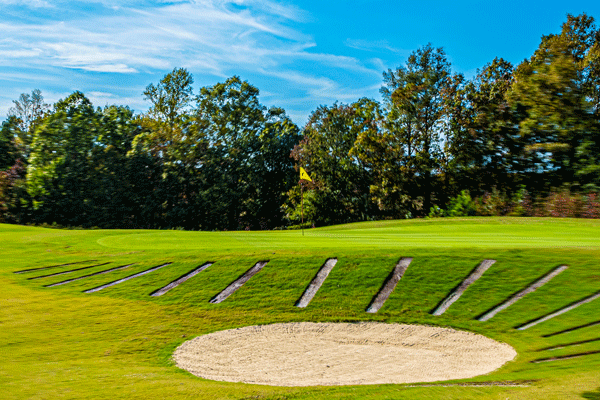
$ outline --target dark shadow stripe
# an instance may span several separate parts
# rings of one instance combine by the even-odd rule
[[[486,321],[490,319],[494,316],[499,312],[507,308],[519,300],[526,295],[535,291],[539,288],[547,283],[556,276],[568,268],[567,266],[563,265],[555,268],[551,271],[542,277],[531,284],[523,290],[515,294],[508,299],[504,302],[490,310],[486,312],[477,318],[480,321]]]
[[[52,287],[61,285],[69,283],[75,281],[98,275],[109,273],[113,271],[124,269],[135,264],[136,263],[132,263],[132,264],[125,265],[98,272],[79,277],[51,284],[45,285],[43,286],[46,287]]]
[[[296,302],[295,306],[301,308],[305,308],[310,302],[316,294],[331,271],[336,264],[338,260],[337,258],[329,258],[323,265],[319,270],[313,279],[303,293],[300,299]]]
[[[383,305],[387,300],[408,268],[413,259],[411,258],[401,258],[386,279],[380,290],[365,311],[368,313],[376,313]]]
[[[221,292],[210,300],[209,302],[213,304],[217,304],[223,301],[245,284],[245,283],[263,268],[269,261],[267,260],[258,262],[241,276],[233,282]]]
[[[101,290],[121,283],[140,276],[150,273],[163,267],[173,263],[169,262],[149,269],[129,276],[109,283],[100,286],[84,291],[84,293],[91,293],[96,292]]]
[[[551,337],[553,336],[571,332],[577,330],[589,327],[600,325],[600,321],[595,321],[590,323],[573,327],[556,332],[544,335],[541,337]]]
[[[178,286],[186,281],[204,270],[213,264],[215,262],[207,262],[184,275],[162,288],[157,290],[150,294],[150,296],[155,297],[162,296],[170,290]]]
[[[34,277],[26,278],[29,280],[41,279],[42,278],[57,276],[63,275],[79,271],[96,267],[106,265],[111,263],[112,262],[107,262],[105,263],[97,264],[89,266],[61,272],[46,275]]]
[[[547,351],[561,349],[567,347],[575,346],[590,343],[596,342],[600,341],[600,338],[595,338],[593,339],[585,340],[574,342],[557,345],[544,348],[537,350],[539,352],[543,351]]]
[[[497,261],[489,259],[486,259],[481,262],[470,274],[464,281],[451,291],[449,295],[431,312],[434,316],[438,316],[443,314],[453,303],[459,299],[467,288],[481,277],[486,270]]]
[[[539,318],[526,323],[520,326],[515,328],[519,330],[524,330],[543,322],[565,313],[574,309],[582,305],[590,302],[599,298],[600,298],[600,291],[579,301],[573,303],[563,308]]]
[[[83,261],[68,263],[50,266],[45,267],[35,268],[17,271],[12,272],[18,274],[31,272],[49,269],[60,267],[84,263],[93,262],[98,261],[96,260],[86,260],[88,261]]]
[[[555,357],[545,358],[529,361],[532,363],[538,363],[556,361],[572,359],[586,356],[591,355],[600,354],[600,350],[596,351],[592,351],[580,353],[569,355]]]

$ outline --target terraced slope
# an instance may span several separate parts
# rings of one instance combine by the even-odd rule
[[[304,231],[264,232],[100,231],[57,230],[0,225],[0,276],[3,291],[0,300],[0,391],[12,398],[326,398],[548,398],[594,398],[600,396],[600,222],[583,220],[474,218],[470,219],[401,221],[355,224]],[[436,325],[475,332],[515,347],[518,358],[491,374],[470,379],[433,384],[286,388],[218,382],[197,378],[175,367],[170,356],[178,345],[197,335],[244,326],[298,321],[317,322],[383,321],[392,323]],[[328,259],[338,259],[304,308],[296,305]],[[378,298],[401,259],[412,259],[383,301]],[[257,265],[262,266],[217,305],[212,300]],[[493,260],[482,273],[473,275],[484,260]],[[453,298],[441,314],[435,312],[447,298]],[[366,312],[376,299],[377,311]],[[167,286],[169,290],[158,296],[151,296]]]

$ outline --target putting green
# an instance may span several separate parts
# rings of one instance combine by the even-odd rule
[[[478,248],[596,248],[600,247],[600,222],[596,220],[568,219],[561,220],[537,218],[504,218],[474,219],[392,221],[359,223],[346,225],[343,229],[321,228],[304,230],[304,236],[301,231],[237,232],[206,232],[152,231],[121,234],[116,234],[98,239],[98,244],[111,248],[138,250],[172,249],[191,250],[227,250],[315,248],[332,249],[344,247],[378,249],[388,249],[413,247]]]

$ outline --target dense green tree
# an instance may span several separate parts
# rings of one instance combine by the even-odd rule
[[[151,84],[147,86],[144,92],[145,99],[149,100],[153,104],[148,113],[155,119],[162,122],[166,122],[169,126],[173,126],[181,116],[193,100],[193,77],[185,68],[175,68],[173,71],[165,75],[157,85]]]
[[[92,211],[86,198],[85,194],[89,188],[89,180],[92,176],[89,157],[98,134],[98,116],[90,101],[80,92],[75,92],[68,97],[56,103],[53,112],[41,121],[34,134],[27,178],[29,192],[34,200],[34,205],[42,213],[41,220],[55,219],[66,224],[73,224],[75,219],[87,219]]]
[[[163,226],[179,226],[191,229],[242,229],[248,227],[254,229],[272,228],[281,225],[283,216],[281,206],[285,194],[293,182],[293,163],[288,154],[299,139],[298,129],[279,107],[268,109],[260,104],[258,98],[259,92],[257,88],[237,77],[233,77],[222,83],[201,89],[196,99],[196,107],[193,111],[179,115],[172,125],[166,125],[154,119],[152,112],[142,118],[143,132],[136,137],[130,155],[146,155],[162,173],[154,189],[152,203],[160,206],[153,211]]]
[[[515,79],[508,96],[510,103],[519,122],[519,132],[529,159],[529,169],[523,172],[532,176],[531,182],[543,182],[546,187],[539,190],[565,185],[577,190],[581,185],[580,176],[588,173],[597,163],[596,159],[591,159],[585,153],[598,147],[598,127],[597,104],[595,98],[600,77],[595,73],[595,52],[599,42],[600,36],[593,23],[593,19],[585,14],[577,17],[569,16],[559,35],[551,35],[543,37],[540,46],[531,59],[523,62],[515,72]]]
[[[494,187],[509,190],[519,183],[513,181],[514,173],[523,167],[522,155],[517,132],[512,124],[506,94],[513,82],[513,65],[498,57],[488,64],[470,81],[452,91],[452,95],[448,97],[449,131],[447,143],[450,158],[448,172],[452,177],[454,188],[447,187],[447,195],[452,196],[465,189],[475,194],[491,192]]]
[[[89,200],[93,207],[95,213],[90,224],[102,227],[153,227],[152,221],[152,214],[147,211],[152,208],[153,192],[158,179],[158,172],[151,159],[139,154],[131,154],[133,140],[143,130],[140,122],[128,107],[118,106],[107,106],[102,111],[97,110],[99,133],[96,139],[91,153],[90,160],[92,166],[93,184],[89,189]]]
[[[450,64],[442,48],[435,49],[429,44],[410,54],[405,66],[398,67],[395,71],[391,70],[384,72],[384,85],[381,90],[389,115],[387,127],[397,144],[402,147],[395,152],[398,159],[390,160],[392,164],[401,165],[404,169],[401,180],[416,182],[417,186],[410,189],[411,194],[421,196],[423,204],[422,208],[426,211],[431,207],[435,173],[440,170],[443,153],[442,146],[447,119],[445,106],[448,89],[452,81]],[[386,184],[400,188],[404,187],[403,183],[387,182]]]
[[[313,209],[307,212],[315,217],[314,222],[320,225],[362,220],[372,218],[377,209],[371,199],[369,191],[373,173],[366,166],[369,149],[355,149],[355,143],[360,135],[371,137],[376,134],[370,132],[377,129],[380,112],[378,104],[372,100],[362,99],[351,105],[335,104],[331,107],[321,106],[312,113],[303,131],[304,137],[292,154],[297,163],[309,171],[314,182],[310,187],[314,191],[310,205]],[[293,190],[290,195],[298,207],[298,194]]]
[[[157,85],[149,84],[144,92],[145,99],[150,100],[152,105],[147,113],[139,117],[141,131],[135,138],[129,156],[130,161],[136,159],[149,175],[144,181],[153,185],[151,193],[142,200],[144,205],[141,209],[145,225],[155,227],[185,227],[189,229],[197,229],[201,226],[198,209],[200,205],[197,174],[206,142],[202,139],[203,133],[197,131],[192,119],[193,87],[193,77],[185,68],[176,68],[163,77]]]
[[[286,193],[295,182],[293,164],[288,154],[299,139],[298,127],[285,115],[284,110],[279,108],[266,109],[258,100],[259,89],[235,76],[222,83],[200,89],[195,117],[195,129],[208,144],[206,155],[201,164],[202,194],[206,207],[203,218],[209,227],[233,229],[248,227],[255,228],[280,226],[283,216],[280,208]]]
[[[538,208],[533,200],[560,190],[576,194],[600,191],[600,33],[590,15],[568,16],[559,34],[544,36],[533,56],[516,67],[498,57],[468,81],[460,74],[453,74],[443,49],[427,45],[414,51],[403,66],[383,72],[382,104],[364,98],[348,105],[319,106],[312,114],[302,133],[281,108],[267,108],[260,103],[258,89],[236,76],[203,89],[194,97],[192,75],[183,68],[175,68],[157,83],[148,85],[142,95],[152,103],[148,112],[137,116],[127,107],[96,108],[78,91],[48,109],[39,90],[20,96],[0,130],[0,220],[11,222],[43,222],[85,226],[206,229],[266,229],[299,222],[300,196],[297,167],[305,167],[313,179],[305,195],[307,221],[321,225],[379,218],[397,218],[427,215],[434,204],[449,210],[446,215],[514,213],[533,215]]]
[[[16,144],[16,140],[17,136],[20,132],[19,120],[15,116],[10,116],[7,120],[3,122],[0,131],[0,171],[7,169],[13,166],[19,155]]]
[[[136,226],[139,209],[136,199],[148,193],[148,187],[143,183],[146,172],[135,168],[138,158],[126,158],[133,139],[142,128],[133,120],[133,113],[126,107],[109,106],[103,110],[95,109],[89,100],[80,92],[75,92],[65,99],[56,103],[52,112],[42,119],[35,131],[30,160],[27,171],[27,187],[36,211],[35,217],[37,221],[74,226]]]

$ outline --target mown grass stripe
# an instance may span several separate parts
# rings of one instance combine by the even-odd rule
[[[32,280],[50,277],[63,275],[75,272],[92,268],[105,265],[110,264],[110,262],[106,262],[106,263],[97,264],[89,266],[61,272],[46,275],[27,278],[28,280]]]
[[[149,269],[129,276],[109,283],[84,291],[84,293],[91,293],[96,292],[109,287],[113,286],[138,277],[150,273],[173,263],[169,262]]]
[[[260,261],[247,271],[240,277],[234,281],[216,296],[212,298],[209,302],[213,304],[217,304],[222,302],[241,287],[251,278],[263,268],[269,261]]]
[[[596,293],[570,305],[559,310],[537,319],[520,326],[515,329],[520,330],[525,330],[538,324],[546,321],[570,311],[582,305],[590,302],[600,298],[600,292]]]
[[[404,274],[409,266],[413,259],[411,258],[401,258],[395,267],[387,278],[382,287],[376,296],[366,310],[367,313],[376,313],[383,305],[393,291]]]
[[[461,284],[452,291],[432,313],[435,317],[443,314],[453,303],[459,299],[467,288],[481,277],[486,270],[497,261],[489,259],[486,259],[481,262]]]
[[[19,274],[38,271],[43,270],[55,268],[59,267],[85,263],[98,261],[96,260],[89,260],[85,261],[81,261],[62,264],[50,266],[35,268],[27,269],[23,270],[15,271],[12,273]]]
[[[304,308],[308,305],[315,295],[333,268],[336,264],[338,260],[337,258],[329,258],[323,265],[319,270],[296,304],[296,307]]]
[[[569,355],[553,357],[539,359],[530,361],[532,363],[537,363],[548,362],[566,360],[577,358],[578,358],[591,355],[600,354],[600,350],[596,351],[592,351],[580,353]]]
[[[590,323],[589,323],[582,325],[581,325],[566,329],[556,332],[544,335],[541,337],[550,337],[558,335],[575,331],[581,329],[594,326],[600,325],[600,321],[595,321]]]
[[[207,262],[183,276],[163,287],[150,294],[150,296],[155,297],[162,296],[170,290],[178,286],[186,281],[204,270],[213,264],[215,262]]]
[[[53,287],[62,285],[75,281],[84,279],[90,277],[104,274],[112,272],[118,270],[124,269],[130,266],[134,265],[134,263],[130,264],[129,264],[117,267],[102,271],[71,279],[51,284],[45,285],[43,286],[46,287]]]
[[[600,338],[593,338],[595,339],[591,339],[574,342],[557,345],[544,348],[537,350],[538,352],[556,350],[579,345],[596,342],[600,341]]]
[[[515,303],[520,299],[526,295],[533,292],[548,282],[553,278],[568,268],[567,266],[561,265],[533,283],[529,286],[523,290],[515,294],[507,300],[489,311],[485,313],[477,319],[482,322],[490,319],[494,316],[499,312],[507,308]]]

